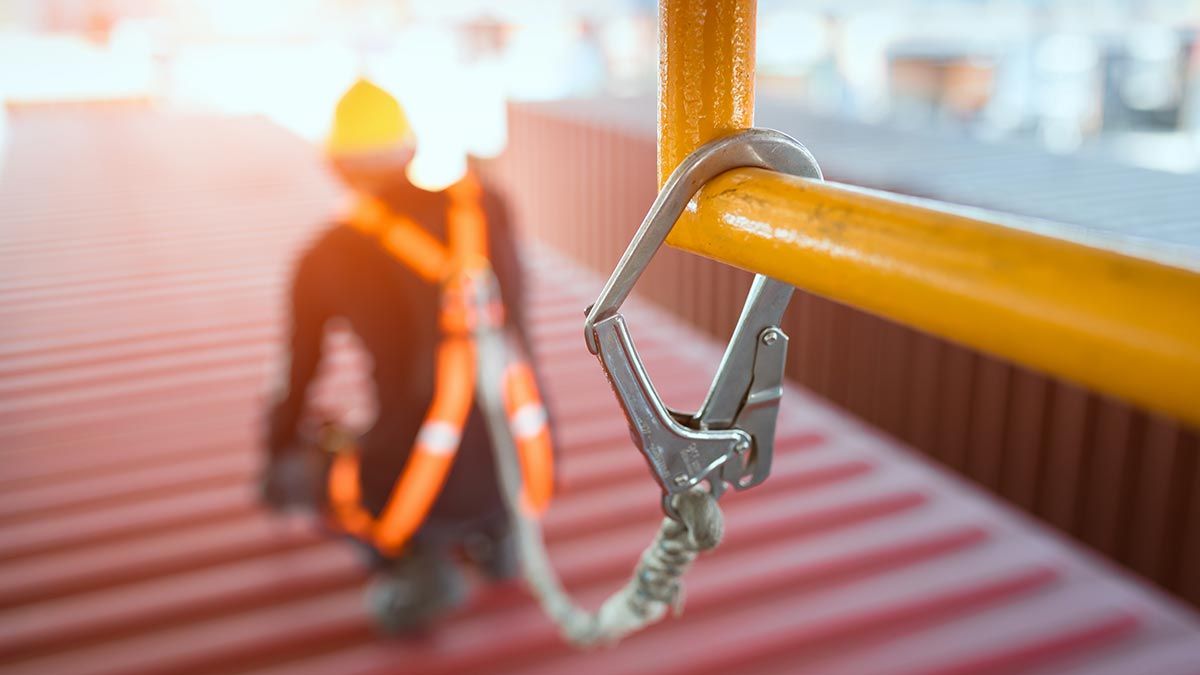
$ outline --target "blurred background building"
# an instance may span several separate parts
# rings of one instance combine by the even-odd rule
[[[470,98],[483,125],[492,138],[475,140],[483,151],[502,142],[500,102],[652,93],[655,83],[654,3],[643,0],[506,3],[318,0],[237,2],[218,0],[5,0],[0,6],[3,58],[0,93],[9,103],[47,99],[143,97],[162,104],[267,116],[308,139],[320,136],[331,100],[358,71],[365,71],[395,89],[414,108],[433,93]],[[1198,96],[1197,5],[1190,0],[1098,0],[931,0],[814,2],[761,2],[759,61],[762,93],[823,113],[908,127],[926,127],[985,139],[1026,138],[1053,152],[1094,151],[1135,165],[1180,172],[1197,170]],[[421,120],[426,127],[459,124],[458,120]]]

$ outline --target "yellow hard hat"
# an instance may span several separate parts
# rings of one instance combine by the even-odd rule
[[[413,134],[406,115],[400,103],[388,92],[367,80],[360,78],[347,90],[336,106],[332,128],[325,148],[329,154],[357,154],[389,150],[412,142]]]

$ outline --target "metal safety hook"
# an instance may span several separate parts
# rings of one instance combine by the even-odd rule
[[[663,490],[663,507],[668,516],[677,518],[670,498],[706,481],[715,498],[721,496],[727,482],[737,489],[751,488],[766,479],[770,469],[788,338],[779,324],[794,289],[789,285],[757,274],[733,334],[700,411],[690,415],[667,409],[651,382],[634,345],[623,316],[617,311],[693,196],[706,182],[726,171],[741,167],[761,168],[812,179],[822,179],[819,166],[805,147],[787,135],[770,129],[752,129],[709,142],[684,159],[667,180],[596,301],[588,310],[584,337],[590,352],[597,355],[627,418],[634,441],[645,456]]]

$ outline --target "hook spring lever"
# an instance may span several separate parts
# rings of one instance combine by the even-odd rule
[[[676,519],[671,497],[706,482],[715,498],[721,496],[727,483],[743,490],[761,483],[769,475],[788,338],[779,325],[794,288],[758,274],[755,278],[736,327],[701,409],[693,415],[667,409],[647,374],[619,308],[695,193],[708,181],[727,170],[743,167],[761,168],[820,181],[820,170],[810,153],[799,142],[780,132],[766,129],[752,129],[712,141],[693,152],[671,174],[595,302],[586,314],[584,337],[590,352],[597,355],[628,421],[635,444],[644,455],[663,491],[663,512]]]

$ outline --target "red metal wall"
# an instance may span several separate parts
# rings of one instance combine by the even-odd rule
[[[1200,560],[1200,444],[1197,432],[1064,383],[810,294],[798,292],[784,322],[792,341],[788,373],[796,381],[1154,582],[1200,605],[1200,575],[1189,561]],[[507,185],[520,220],[538,237],[592,269],[608,274],[655,195],[655,138],[611,120],[580,121],[587,115],[560,115],[543,105],[516,105],[511,112],[511,149],[493,168]],[[716,336],[727,336],[734,323],[750,279],[747,273],[664,248],[640,282],[639,293]]]

